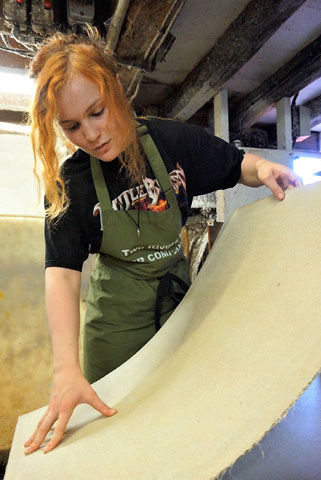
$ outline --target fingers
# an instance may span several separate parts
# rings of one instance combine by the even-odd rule
[[[28,447],[25,450],[25,454],[29,454],[33,452],[39,448],[43,442],[55,421],[57,421],[52,438],[51,439],[44,449],[44,454],[50,451],[58,445],[62,438],[69,420],[73,412],[73,408],[69,408],[65,410],[62,409],[57,420],[56,416],[51,416],[49,415],[41,420],[36,430],[32,436],[28,441],[28,445],[24,444]]]
[[[62,403],[60,410],[59,415],[51,414],[49,408],[39,422],[36,429],[29,439],[25,443],[25,454],[27,455],[39,449],[53,425],[57,421],[53,435],[49,442],[44,449],[44,454],[54,449],[60,442],[63,436],[71,416],[73,412],[74,406],[69,404],[64,406]],[[109,417],[115,415],[118,410],[111,408],[100,399],[94,390],[92,390],[90,398],[86,402],[102,414]]]
[[[38,449],[44,440],[58,416],[53,415],[48,412],[40,421],[34,433],[26,443],[25,454],[29,454],[33,452]]]
[[[74,409],[79,403],[86,403],[90,405],[102,414],[108,417],[112,416],[117,413],[116,409],[111,408],[103,402],[92,388],[88,382],[83,376],[78,376],[74,381],[72,385],[63,386],[62,393],[53,395],[52,400],[47,410],[39,422],[36,429],[29,439],[25,443],[25,454],[30,454],[40,447],[55,422],[56,423],[52,437],[44,449],[44,453],[51,451],[60,443]]]
[[[263,168],[260,172],[259,177],[264,185],[266,185],[272,192],[277,199],[283,200],[285,196],[285,190],[300,186],[302,185],[302,181],[293,171],[286,167],[282,166],[278,164],[272,166],[272,168],[266,168],[267,165],[262,164]]]
[[[303,182],[301,178],[295,175],[295,177],[292,181],[292,184],[294,187],[298,187],[303,185]]]
[[[37,434],[38,430],[42,423],[45,419],[48,414],[49,410],[48,407],[46,411],[44,414],[38,423],[38,424],[32,435],[29,438],[24,444],[25,447],[27,447],[31,445],[31,444],[34,440]]]
[[[44,453],[46,453],[50,451],[56,447],[60,442],[63,436],[67,426],[69,420],[73,412],[73,409],[69,409],[61,412],[58,418],[58,420],[56,426],[54,430],[54,433],[51,439],[44,449]]]
[[[284,200],[285,194],[283,190],[278,183],[274,177],[272,173],[269,174],[271,175],[265,176],[262,180],[265,185],[270,189],[275,197],[280,200]]]
[[[303,182],[301,178],[299,176],[295,181],[295,186],[302,186],[303,184]]]
[[[289,190],[298,187],[302,185],[302,181],[294,172],[289,169],[287,169],[287,171],[280,173],[280,175],[275,177],[276,183],[282,189],[282,193],[281,195],[280,191],[275,188],[275,191],[278,193],[275,196],[281,200],[285,197],[285,190]]]
[[[118,412],[117,409],[112,408],[107,405],[99,398],[95,391],[92,392],[94,393],[92,397],[88,402],[90,405],[98,411],[105,416],[112,416],[116,414]]]
[[[282,172],[279,177],[279,182],[281,186],[285,189],[288,189],[300,186],[302,185],[302,181],[300,177],[299,177],[291,170],[287,168],[286,171]]]

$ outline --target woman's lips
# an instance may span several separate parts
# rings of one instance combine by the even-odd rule
[[[111,139],[109,140],[106,142],[105,142],[99,146],[100,147],[95,148],[95,151],[99,152],[105,149],[105,147],[109,146]]]

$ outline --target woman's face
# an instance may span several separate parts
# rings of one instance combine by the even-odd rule
[[[69,79],[59,92],[57,97],[58,119],[59,124],[67,138],[74,144],[91,155],[103,161],[109,162],[115,159],[122,151],[117,133],[115,133],[115,125],[111,114],[107,109],[101,96],[99,87],[93,82],[80,74]]]

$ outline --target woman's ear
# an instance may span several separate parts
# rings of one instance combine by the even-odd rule
[[[116,79],[119,86],[122,92],[123,92],[123,88],[120,78],[120,76],[117,72],[116,77]]]

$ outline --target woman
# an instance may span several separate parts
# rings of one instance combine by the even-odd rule
[[[27,454],[38,449],[53,424],[57,421],[53,436],[43,451],[51,451],[60,441],[73,410],[80,403],[88,403],[104,415],[111,416],[117,412],[100,400],[89,384],[123,363],[142,347],[165,322],[188,288],[189,282],[187,267],[182,251],[179,234],[193,196],[232,186],[239,182],[252,187],[267,185],[276,197],[283,200],[285,189],[301,184],[299,178],[286,167],[243,152],[198,128],[173,121],[154,118],[135,120],[124,94],[113,59],[103,48],[95,31],[88,29],[86,38],[56,34],[43,45],[32,63],[31,70],[36,82],[36,90],[32,111],[32,140],[35,158],[41,160],[46,194],[46,304],[53,345],[54,377],[49,407],[31,437],[25,444]],[[84,377],[80,368],[78,351],[80,282],[82,265],[88,254],[100,252],[91,279],[86,314],[84,340]],[[57,138],[56,131],[78,150],[60,167],[55,147]]]

